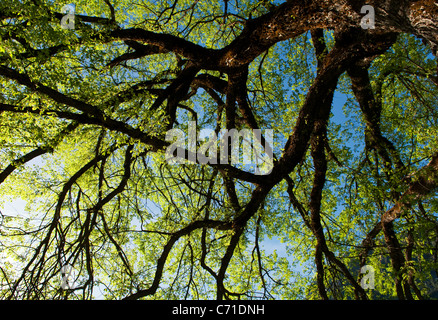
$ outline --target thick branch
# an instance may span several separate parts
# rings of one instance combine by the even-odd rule
[[[432,157],[431,161],[425,166],[412,175],[408,190],[403,194],[397,203],[382,216],[382,223],[387,224],[392,222],[400,216],[413,205],[438,188],[438,153],[435,153]]]
[[[270,176],[274,179],[278,177],[283,177],[294,169],[296,165],[300,162],[307,149],[309,141],[319,110],[323,108],[330,108],[338,77],[354,62],[369,57],[371,58],[384,52],[395,40],[395,34],[387,34],[380,36],[370,36],[359,30],[352,30],[349,32],[338,35],[335,47],[328,55],[320,72],[317,76],[311,88],[309,89],[305,103],[301,109],[292,134],[289,138],[284,149],[284,153],[277,165],[275,165]]]
[[[368,73],[368,66],[363,66],[356,64],[349,68],[348,73],[352,82],[352,88],[356,98],[365,117],[366,131],[366,138],[369,146],[376,149],[383,161],[388,173],[392,168],[392,163],[394,162],[397,169],[402,170],[404,169],[404,165],[394,145],[386,138],[382,135],[380,127],[382,107],[380,99],[379,100],[375,98],[371,85]]]
[[[0,74],[8,78],[16,81],[32,90],[47,96],[56,102],[72,107],[84,113],[80,115],[71,112],[53,111],[54,115],[58,114],[61,118],[65,118],[75,120],[80,123],[95,124],[101,125],[110,130],[122,132],[135,139],[137,139],[151,146],[156,150],[165,148],[168,144],[160,139],[149,135],[141,130],[133,127],[122,121],[112,119],[107,116],[95,106],[89,104],[74,98],[70,97],[51,88],[31,80],[28,75],[20,73],[7,67],[0,66]],[[22,108],[4,104],[0,104],[0,108],[6,111],[23,112],[23,111],[37,113],[36,111],[29,107]],[[50,116],[50,112],[43,110],[42,112]]]
[[[74,130],[79,125],[76,123],[72,123],[63,130],[53,139],[51,143],[49,143],[44,147],[39,147],[28,153],[19,158],[5,168],[0,174],[0,184],[17,168],[22,165],[44,154],[48,153],[53,152],[55,146],[60,142],[63,137]],[[0,113],[2,110],[2,105],[0,102]]]

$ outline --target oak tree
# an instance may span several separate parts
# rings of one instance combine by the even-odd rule
[[[3,0],[0,5],[0,206],[20,197],[27,202],[26,212],[14,216],[2,209],[0,232],[0,298],[5,299],[141,299],[388,299],[426,299],[434,297],[438,252],[438,205],[436,194],[438,183],[438,111],[435,103],[438,95],[438,3],[430,0],[366,1],[337,0],[287,1],[227,0],[223,1],[151,0],[76,0],[69,7],[65,1],[37,0]],[[273,144],[263,134],[251,144],[273,151],[272,170],[259,175],[253,166],[216,162],[170,164],[165,151],[172,142],[165,138],[170,129],[186,130],[194,120],[198,130],[274,130]],[[361,285],[361,267],[371,265],[375,271],[375,289]],[[286,245],[287,258],[264,248],[263,243],[274,237]],[[189,147],[181,151],[189,155]]]

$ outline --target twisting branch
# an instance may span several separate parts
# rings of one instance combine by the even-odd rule
[[[75,130],[78,126],[78,123],[72,122],[55,137],[52,141],[48,143],[46,147],[39,147],[17,159],[0,172],[0,184],[11,174],[12,174],[14,170],[20,166],[25,164],[30,161],[44,154],[53,152],[56,146],[62,139],[64,137]],[[0,113],[2,110],[2,104],[0,104]]]
[[[67,194],[75,182],[84,174],[93,167],[100,161],[108,157],[110,153],[117,149],[115,147],[111,147],[108,153],[99,155],[91,160],[87,163],[72,176],[64,185],[58,197],[57,203],[55,207],[54,214],[48,230],[44,238],[40,243],[36,249],[33,255],[30,259],[28,263],[23,269],[22,273],[18,280],[16,281],[8,299],[12,299],[14,296],[19,284],[24,280],[27,273],[34,262],[41,253],[40,262],[43,262],[49,246],[52,233],[57,228],[61,214],[62,207]],[[33,280],[38,282],[38,279]]]
[[[50,111],[42,110],[42,113],[48,115],[52,113],[62,118],[74,120],[80,123],[93,124],[100,125],[110,130],[122,132],[135,139],[137,139],[151,146],[156,151],[162,149],[168,145],[165,141],[150,135],[139,129],[133,127],[122,121],[113,119],[106,115],[97,107],[66,95],[40,83],[32,81],[27,74],[22,74],[8,67],[0,66],[0,74],[8,78],[16,81],[32,90],[47,96],[56,102],[72,107],[77,110],[83,112],[83,114],[78,114],[71,112],[65,112],[54,110]],[[27,107],[23,108],[4,104],[0,104],[0,110],[3,109],[7,111],[22,112],[31,112],[36,113],[41,110]]]
[[[374,57],[385,51],[395,40],[395,34],[388,34],[372,36],[367,34],[356,34],[362,32],[357,30],[351,30],[338,36],[337,41],[335,46],[326,57],[324,64],[308,92],[305,103],[301,109],[293,131],[286,143],[283,155],[273,169],[269,178],[283,177],[294,169],[301,160],[306,152],[316,119],[316,116],[321,108],[330,108],[334,90],[335,90],[338,77],[354,62],[368,57]]]
[[[139,290],[135,293],[128,296],[123,299],[128,300],[134,300],[154,294],[158,288],[162,275],[165,264],[168,256],[174,244],[182,237],[189,234],[197,229],[204,228],[212,228],[220,230],[227,230],[231,229],[231,224],[226,222],[211,220],[201,220],[199,221],[195,221],[178,231],[173,233],[168,241],[164,247],[161,255],[158,260],[154,278],[151,286],[147,289],[143,289]]]

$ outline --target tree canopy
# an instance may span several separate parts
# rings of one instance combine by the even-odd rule
[[[72,3],[48,0],[1,0],[0,9],[0,207],[0,298],[8,299],[258,299],[437,299],[438,237],[438,111],[437,107],[438,87],[438,3],[429,0],[367,1],[337,0],[288,1],[242,0],[205,1],[167,0],[76,0]],[[252,164],[190,161],[170,164],[167,151],[172,142],[165,135],[173,128],[186,133],[194,122],[197,133],[206,128],[217,134],[223,130],[259,130],[251,145],[265,153],[272,149],[272,168],[260,174]],[[262,243],[275,237],[286,246],[287,258],[265,249]],[[17,197],[26,201],[26,212],[14,216],[2,208]],[[361,268],[370,265],[375,272],[374,288],[363,287]],[[67,265],[73,269],[67,286],[60,279]],[[362,8],[371,5],[373,20],[367,20]],[[206,138],[199,135],[194,147],[199,150]],[[190,146],[177,148],[190,157]]]

